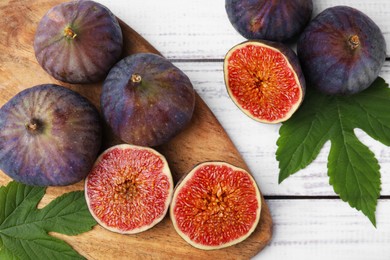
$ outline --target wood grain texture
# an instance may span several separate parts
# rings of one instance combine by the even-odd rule
[[[262,198],[262,210],[260,223],[253,234],[244,242],[225,249],[210,251],[203,251],[192,247],[182,240],[174,230],[168,216],[160,223],[152,229],[137,235],[120,235],[104,230],[98,225],[92,231],[74,237],[70,237],[58,234],[53,234],[65,240],[70,244],[80,253],[89,259],[152,259],[186,258],[201,259],[209,258],[222,259],[246,259],[255,255],[270,242],[272,234],[272,221],[267,204]],[[65,84],[55,80],[45,73],[35,60],[32,44],[36,26],[40,19],[48,9],[63,1],[57,0],[28,1],[20,0],[3,0],[0,4],[0,24],[2,41],[0,41],[0,105],[2,105],[18,92],[26,88],[45,83],[56,83],[77,91],[99,107],[99,100],[102,84],[80,85]],[[169,143],[158,148],[167,158],[176,181],[198,163],[211,160],[217,160],[229,162],[239,167],[248,168],[237,150],[216,118],[201,98],[197,96],[194,116],[189,126]],[[125,40],[125,55],[138,52],[149,52],[158,53],[158,51],[142,38],[133,30],[121,22]],[[83,190],[83,181],[77,184],[65,187],[50,187],[40,206],[43,206],[59,195],[72,190]],[[121,142],[116,138],[111,138],[110,132],[106,130],[105,137],[110,140],[105,142],[105,147]],[[0,173],[0,184],[3,185],[11,181],[4,173]]]
[[[159,3],[155,0],[127,1],[97,0],[111,8],[120,18],[125,19],[127,23],[155,46],[158,46],[163,55],[172,59],[222,59],[228,50],[233,46],[245,40],[242,36],[238,34],[230,23],[225,10],[225,0],[199,0],[195,1],[167,0],[163,3]],[[384,34],[387,43],[387,54],[390,55],[390,28],[389,24],[390,10],[390,1],[386,0],[377,0],[373,1],[359,0],[350,1],[330,0],[313,0],[314,9],[313,16],[317,14],[326,8],[338,5],[348,5],[356,8],[364,12],[376,22]]]

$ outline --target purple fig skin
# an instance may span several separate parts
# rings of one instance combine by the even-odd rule
[[[311,17],[313,9],[313,4],[312,0],[290,0],[288,1],[282,0],[225,0],[225,8],[229,19],[235,29],[245,38],[251,40],[260,39],[281,42],[287,41],[299,34],[302,31],[309,21]]]
[[[166,143],[184,128],[191,120],[195,104],[195,92],[189,78],[179,69],[166,59],[158,55],[145,53],[130,55],[119,62],[112,68],[103,84],[101,99],[101,107],[104,118],[115,134],[125,142],[130,144],[153,147]]]
[[[314,18],[302,34],[297,45],[297,53],[308,84],[329,95],[351,95],[360,92],[369,87],[379,74],[386,57],[386,43],[383,35],[379,27],[366,15],[360,11],[350,7],[344,6],[335,6],[327,9]]]
[[[0,168],[9,176],[15,180],[29,185],[42,186],[62,186],[71,184],[81,181],[89,172],[98,154],[101,144],[101,138],[102,134],[100,117],[96,108],[86,99],[77,93],[67,88],[51,84],[37,86],[21,91],[6,103],[0,110]]]
[[[122,31],[115,16],[104,6],[93,1],[73,1],[60,4],[55,6],[46,13],[41,20],[35,33],[34,46],[35,55],[39,63],[45,71],[56,79],[64,82],[73,83],[91,83],[103,80],[113,65],[119,60],[122,53],[123,41]]]

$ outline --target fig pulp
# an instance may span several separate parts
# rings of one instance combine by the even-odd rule
[[[192,85],[188,77],[179,69],[166,59],[158,55],[145,53],[139,53],[127,57],[120,61],[112,68],[104,82],[101,98],[101,105],[103,114],[106,121],[116,135],[127,143],[144,146],[156,146],[164,143],[168,141],[183,129],[189,123],[193,113],[195,104],[195,93]]]
[[[378,26],[365,14],[353,8],[345,6],[336,6],[327,9],[314,18],[304,31],[299,40],[297,46],[297,52],[300,59],[307,83],[326,94],[331,94],[350,95],[360,92],[370,86],[372,82],[376,79],[384,63],[386,56],[386,45],[385,40]]]
[[[99,81],[104,79],[110,69],[119,59],[122,52],[122,48],[123,42],[121,29],[114,15],[104,6],[93,1],[74,1],[63,3],[53,7],[44,15],[39,24],[35,35],[34,44],[35,55],[39,63],[50,75],[59,80],[71,83],[90,83]]]
[[[100,225],[109,230],[120,233],[131,234],[142,232],[152,227],[162,220],[166,213],[170,204],[173,191],[173,180],[167,163],[164,157],[153,149],[126,144],[122,144],[110,148],[101,154],[97,160],[92,170],[86,179],[85,186],[85,195],[88,207],[92,215]]]
[[[8,175],[15,180],[29,185],[48,186],[66,185],[75,183],[82,180],[89,172],[98,154],[101,142],[101,126],[100,117],[95,107],[86,99],[77,93],[61,86],[48,84],[33,87],[22,91],[7,102],[0,110],[0,168]]]
[[[276,123],[285,121],[297,110],[303,99],[305,91],[305,81],[299,64],[298,59],[293,51],[283,44],[266,41],[247,41],[233,47],[225,56],[224,67],[225,82],[229,95],[237,106],[246,114],[253,119],[265,123]]]
[[[248,237],[255,229],[260,219],[261,205],[260,193],[254,180],[250,174],[244,170],[222,162],[206,162],[197,166],[178,183],[175,189],[170,208],[170,215],[175,229],[182,238],[194,247],[207,250],[223,248],[239,243]]]
[[[291,0],[287,1],[283,0],[225,0],[225,6],[228,17],[234,28],[244,37],[251,40],[260,39],[280,42],[288,40],[299,34],[310,20],[313,8],[312,0]]]

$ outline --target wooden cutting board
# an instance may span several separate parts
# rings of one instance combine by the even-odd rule
[[[272,236],[272,221],[268,206],[262,197],[262,207],[260,223],[252,235],[246,240],[236,245],[223,249],[208,251],[196,249],[185,242],[174,230],[168,215],[155,227],[145,232],[135,235],[122,235],[106,231],[98,225],[94,227],[92,231],[76,236],[67,236],[60,234],[51,234],[66,241],[82,255],[89,259],[247,259],[257,254],[268,244]],[[0,102],[1,106],[17,93],[22,90],[42,83],[54,83],[68,87],[80,93],[91,101],[99,108],[99,101],[102,84],[78,85],[65,84],[52,78],[40,67],[35,58],[32,45],[36,26],[43,15],[53,6],[63,1],[57,0],[0,0]],[[198,163],[212,160],[225,161],[248,170],[247,166],[232,142],[216,118],[201,98],[197,94],[195,111],[191,123],[186,129],[167,144],[157,148],[162,153],[166,156],[173,174],[175,183]],[[143,52],[160,53],[137,33],[124,23],[120,22],[124,34],[125,46],[124,56],[134,53]],[[66,192],[83,189],[83,182],[65,187],[49,187],[45,196],[39,206],[43,206],[56,197]],[[121,142],[106,130],[104,148]],[[0,171],[0,185],[6,185],[11,179]]]

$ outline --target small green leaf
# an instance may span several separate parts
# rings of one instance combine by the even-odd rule
[[[313,95],[316,93],[308,93],[302,106],[297,113],[280,128],[280,136],[277,142],[278,148],[276,155],[276,157],[279,162],[280,173],[279,174],[279,183],[297,171],[306,167],[316,158],[324,144],[329,138],[328,134],[329,130],[332,126],[332,121],[328,117],[332,114],[325,105],[329,103],[329,97],[322,95]],[[326,109],[321,112],[321,108]]]
[[[82,191],[71,192],[63,195],[50,202],[47,206],[41,209],[37,209],[37,205],[45,194],[45,187],[34,187],[15,182],[11,182],[7,186],[0,187],[0,206],[2,210],[0,213],[0,259],[85,259],[70,247],[68,244],[61,240],[48,235],[48,232],[55,232],[70,235],[76,235],[90,230],[96,223],[90,214],[85,201],[84,194]]]
[[[309,165],[318,155],[322,147],[328,141],[332,142],[328,158],[328,173],[335,192],[340,195],[341,199],[347,202],[353,207],[363,212],[370,220],[374,226],[376,225],[375,214],[377,200],[380,195],[380,167],[374,154],[363,144],[359,141],[354,132],[354,128],[360,128],[373,138],[390,147],[390,90],[383,79],[378,78],[368,89],[356,95],[346,97],[336,96],[327,96],[313,90],[309,90],[300,109],[286,122],[282,125],[279,132],[280,136],[277,142],[278,148],[275,156],[279,162],[279,182]]]

